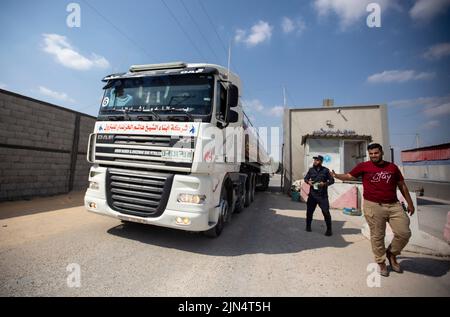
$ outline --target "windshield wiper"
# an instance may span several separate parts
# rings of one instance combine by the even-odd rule
[[[162,121],[161,117],[154,111],[148,108],[151,106],[146,105],[144,106],[134,106],[133,108],[129,108],[128,111],[132,111],[145,113],[149,113],[153,115],[158,121]],[[137,116],[137,118],[145,118],[145,116]],[[146,108],[147,106],[147,110]]]
[[[116,121],[125,121],[125,117],[121,115],[115,115],[105,114],[101,114],[98,116],[99,120],[103,121],[107,120]]]
[[[194,118],[191,114],[184,110],[172,108],[168,108],[170,109],[157,109],[154,111],[163,112],[168,112],[177,113],[185,115],[191,120],[195,119]]]
[[[170,106],[172,105],[172,101],[174,101],[176,99],[182,99],[177,103],[173,105],[175,106],[180,104],[188,99],[192,98],[196,95],[192,95],[189,94],[185,95],[175,95],[171,97],[169,102],[167,106],[171,107]]]
[[[139,106],[139,108],[125,108],[104,110],[102,114],[108,116],[108,118],[111,118],[115,120],[122,120],[122,118],[125,120],[130,120],[131,122],[131,118],[129,114],[131,112],[137,112],[150,113],[156,120],[161,121],[163,120],[161,118],[155,111],[148,109],[143,108],[148,106]],[[110,113],[114,113],[116,112],[120,112],[124,113],[124,116],[119,116],[108,114]],[[144,119],[149,117],[141,116],[137,116],[138,119]]]

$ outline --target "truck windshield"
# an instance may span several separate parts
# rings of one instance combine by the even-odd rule
[[[190,120],[211,115],[213,95],[214,79],[213,75],[200,75],[188,74],[186,75],[171,75],[116,79],[109,81],[104,88],[105,90],[99,115],[113,115],[127,112],[129,116],[137,114],[152,116],[155,120],[166,119],[165,115],[172,117],[178,117]]]

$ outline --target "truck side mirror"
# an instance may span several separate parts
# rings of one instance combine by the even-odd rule
[[[230,86],[229,84],[227,95],[227,106],[231,108],[238,106],[239,92],[239,90],[237,86],[232,84]]]
[[[235,111],[230,109],[229,112],[227,120],[230,123],[234,123],[238,122],[239,117],[238,112]]]

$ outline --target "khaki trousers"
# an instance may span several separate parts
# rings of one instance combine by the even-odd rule
[[[384,263],[386,259],[385,237],[386,223],[388,222],[394,234],[394,237],[391,244],[388,248],[393,255],[399,255],[404,247],[406,246],[411,236],[411,232],[409,227],[410,223],[409,217],[399,202],[387,204],[382,204],[364,200],[364,215],[370,229],[370,236],[372,248],[377,263]]]

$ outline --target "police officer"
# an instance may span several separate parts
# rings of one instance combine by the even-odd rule
[[[306,231],[311,233],[311,225],[313,218],[313,214],[318,204],[321,209],[326,223],[327,229],[325,235],[330,237],[332,234],[332,222],[329,210],[328,192],[326,188],[334,183],[334,178],[332,177],[328,168],[322,166],[323,160],[323,156],[319,155],[314,157],[313,156],[314,161],[313,166],[309,170],[304,179],[304,181],[311,186],[307,202],[307,210]]]

